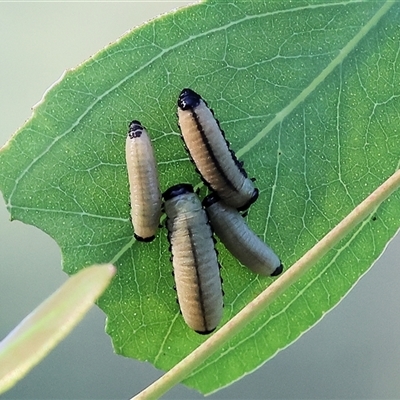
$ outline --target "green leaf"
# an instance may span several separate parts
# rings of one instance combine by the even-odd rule
[[[0,153],[0,186],[12,218],[37,226],[53,237],[62,249],[65,271],[71,274],[80,266],[112,261],[118,268],[118,274],[99,304],[108,316],[107,328],[116,351],[123,355],[152,362],[158,368],[169,369],[205,339],[184,326],[175,298],[165,227],[152,244],[135,243],[129,217],[129,200],[124,148],[127,124],[137,118],[147,127],[154,141],[163,190],[178,182],[200,183],[184,149],[177,129],[176,100],[182,87],[190,87],[199,92],[214,110],[232,146],[244,161],[248,174],[255,177],[261,196],[249,211],[248,223],[280,256],[287,268],[297,260],[372,191],[400,166],[399,100],[400,76],[399,72],[400,8],[398,3],[391,3],[391,9],[380,1],[350,2],[207,1],[155,20],[133,31],[72,71],[48,91],[31,118]],[[395,192],[370,218],[347,237],[255,321],[184,382],[206,394],[227,385],[258,366],[295,340],[337,304],[379,256],[400,226],[399,193]],[[240,265],[218,244],[225,292],[224,323],[271,283],[273,279],[257,277]]]
[[[0,393],[7,391],[21,379],[63,339],[67,336],[72,329],[78,324],[108,285],[116,271],[112,264],[85,268],[73,276],[31,313],[5,338],[0,343]]]

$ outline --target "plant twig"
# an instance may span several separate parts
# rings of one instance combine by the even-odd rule
[[[83,269],[71,277],[55,292],[43,302],[33,311],[6,337],[0,343],[0,394],[8,390],[21,379],[55,347],[79,322],[93,305],[96,300],[104,291],[109,284],[116,272],[115,266],[108,264],[89,267]]]
[[[374,212],[379,205],[396,190],[400,187],[400,170],[398,170],[362,202],[334,228],[279,278],[222,327],[212,336],[160,378],[137,395],[131,399],[157,399],[182,380],[240,331],[249,323],[262,313],[280,295],[302,276],[334,246],[358,224],[364,220],[370,213]]]

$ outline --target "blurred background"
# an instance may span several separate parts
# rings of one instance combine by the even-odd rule
[[[304,335],[299,340],[256,371],[230,386],[210,396],[209,399],[383,399],[400,398],[400,289],[400,235],[398,234],[382,256],[345,299],[317,325]],[[31,116],[31,107],[39,101],[47,88],[59,78],[65,69],[76,66],[130,29],[149,19],[191,2],[185,1],[160,1],[154,2],[18,3],[0,3],[0,108],[0,147]],[[24,379],[1,398],[8,399],[128,399],[163,374],[151,365],[124,358],[113,353],[110,339],[104,332],[104,314],[95,307],[73,332],[40,364]],[[2,197],[0,196],[0,336],[1,339],[34,308],[68,278],[61,270],[61,254],[55,242],[38,229],[16,221],[11,223]],[[163,398],[170,399],[199,399],[204,396],[179,384]]]

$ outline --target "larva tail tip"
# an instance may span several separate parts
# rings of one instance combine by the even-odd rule
[[[281,263],[275,270],[271,275],[272,276],[276,276],[280,275],[283,271],[283,264]]]
[[[216,328],[214,328],[211,330],[199,331],[195,330],[196,333],[203,335],[207,335],[213,332],[213,330],[214,332]]]
[[[134,236],[137,241],[142,242],[150,242],[154,240],[155,239],[155,235],[148,237],[144,237],[146,238],[137,235],[137,234],[134,233]]]
[[[254,190],[250,199],[248,203],[247,202],[247,207],[248,207],[254,203],[258,198],[259,196],[259,192],[258,188],[254,188]]]
[[[238,211],[245,211],[257,200],[259,196],[259,192],[258,188],[254,188],[254,190],[249,200],[242,206],[237,208]]]

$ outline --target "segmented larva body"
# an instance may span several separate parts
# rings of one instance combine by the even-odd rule
[[[279,258],[248,226],[239,212],[233,208],[228,206],[221,201],[216,194],[210,194],[203,200],[203,204],[209,217],[211,225],[215,233],[230,253],[244,265],[254,272],[262,275],[271,276],[278,276],[283,270],[283,266]]]
[[[165,211],[167,215],[167,224],[177,294],[180,307],[184,320],[189,327],[200,334],[209,334],[216,328],[222,318],[223,308],[223,296],[218,262],[211,228],[206,214],[197,195],[193,191],[193,187],[188,184],[179,184],[168,189],[163,195],[165,202]]]
[[[126,143],[126,159],[130,190],[131,212],[132,223],[134,228],[134,235],[137,240],[148,242],[154,239],[160,221],[162,200],[155,157],[151,141],[146,130],[138,121],[135,120],[130,123]]]
[[[190,89],[186,88],[180,94],[178,101],[178,116],[181,133],[191,157],[203,179],[210,188],[216,192],[225,203],[239,210],[246,210],[258,197],[258,191],[248,177],[245,171],[228,144],[220,127],[211,110],[199,95]]]

